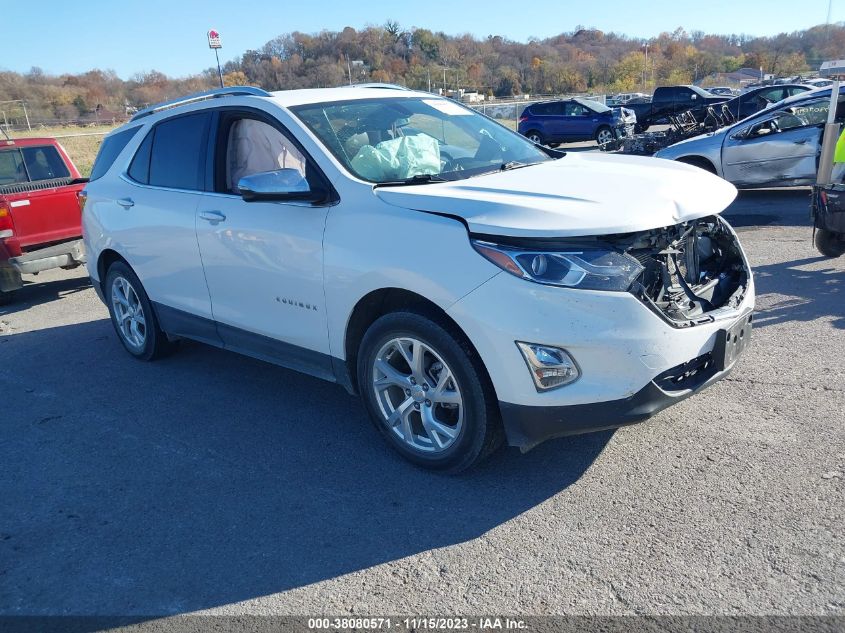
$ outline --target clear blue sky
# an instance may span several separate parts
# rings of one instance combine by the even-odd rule
[[[248,49],[257,48],[276,35],[292,31],[313,32],[384,23],[388,18],[398,21],[404,28],[419,27],[452,34],[469,33],[483,37],[493,34],[519,41],[571,31],[578,25],[645,38],[681,27],[715,33],[746,33],[754,35],[770,35],[825,23],[829,0],[698,0],[690,3],[679,0],[598,0],[577,3],[558,0],[487,1],[429,0],[423,2],[328,0],[154,0],[127,2],[88,0],[82,3],[48,2],[41,11],[36,3],[0,1],[3,37],[0,41],[0,69],[24,71],[36,65],[51,73],[78,72],[94,68],[113,69],[124,79],[137,72],[155,69],[176,77],[192,74],[214,65],[214,55],[207,47],[205,32],[213,27],[222,34],[221,61],[235,58]],[[832,22],[845,21],[845,0],[832,0]]]

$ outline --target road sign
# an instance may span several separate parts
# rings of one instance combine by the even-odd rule
[[[207,35],[208,37],[208,45],[210,49],[221,49],[222,47],[220,36],[220,33],[213,29],[208,31]]]

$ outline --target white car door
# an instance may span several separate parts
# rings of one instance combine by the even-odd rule
[[[815,181],[822,129],[828,110],[827,97],[776,111],[756,119],[727,137],[722,149],[722,165],[725,179],[738,186],[783,186],[809,184]]]
[[[197,208],[197,237],[217,328],[225,347],[327,378],[332,377],[323,286],[323,239],[329,204],[304,201],[245,201],[238,192],[237,185],[241,177],[283,169],[295,169],[316,186],[324,187],[311,160],[276,121],[257,112],[222,110],[215,120],[214,193],[207,194]]]

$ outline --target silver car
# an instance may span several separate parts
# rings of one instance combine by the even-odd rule
[[[831,90],[827,88],[802,93],[779,102],[739,122],[716,131],[679,142],[657,152],[656,157],[679,161],[695,165],[718,175],[741,188],[809,185],[815,182],[823,127],[827,119]],[[843,104],[844,86],[840,90],[839,103]]]

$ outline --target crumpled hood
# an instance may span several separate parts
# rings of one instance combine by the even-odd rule
[[[558,160],[454,182],[397,187],[375,188],[375,195],[388,204],[415,210],[458,216],[464,219],[473,233],[527,237],[551,237],[584,236],[631,232],[667,226],[721,212],[732,202],[737,193],[736,188],[725,180],[689,165],[660,159],[591,153],[570,153]]]

